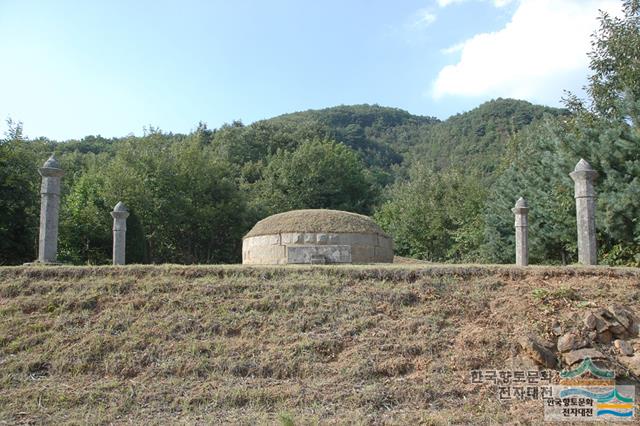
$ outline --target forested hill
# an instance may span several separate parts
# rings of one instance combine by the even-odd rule
[[[504,152],[509,140],[525,127],[534,122],[539,120],[546,114],[557,116],[569,114],[567,110],[535,105],[525,101],[512,99],[499,99],[487,102],[468,112],[455,115],[442,122],[429,127],[424,136],[420,138],[413,152],[417,158],[429,158],[437,169],[453,166],[462,167],[466,169],[475,167],[486,174],[494,171]]]
[[[524,127],[548,114],[552,116],[567,114],[567,110],[532,104],[526,101],[500,98],[485,103],[470,111],[458,114],[443,121],[433,117],[419,116],[400,109],[369,105],[338,106],[319,110],[311,110],[282,115],[265,121],[269,123],[299,128],[314,126],[324,129],[326,136],[344,144],[359,152],[366,163],[372,166],[386,167],[397,163],[419,161],[440,169],[452,166],[469,168],[469,164],[475,164],[478,170],[487,173],[493,171],[504,152],[507,141]]]

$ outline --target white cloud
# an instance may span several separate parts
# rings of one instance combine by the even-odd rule
[[[438,17],[427,9],[421,9],[414,14],[409,26],[413,29],[419,29],[424,28],[429,26],[435,22]]]
[[[438,5],[441,7],[445,7],[450,5],[454,3],[459,3],[467,0],[437,0]]]
[[[453,54],[459,52],[463,50],[465,46],[465,43],[459,43],[443,49],[441,49],[441,53],[449,55],[449,54]]]
[[[501,96],[522,98],[543,102],[554,102],[558,100],[568,81],[586,76],[588,65],[587,53],[590,49],[590,36],[597,27],[598,8],[617,15],[621,9],[619,0],[520,0],[512,19],[504,28],[496,32],[479,34],[463,42],[462,47],[454,46],[442,52],[461,50],[459,63],[443,67],[434,83],[432,95],[436,99],[449,95],[468,96]]]

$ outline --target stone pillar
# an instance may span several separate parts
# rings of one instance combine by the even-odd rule
[[[114,210],[111,214],[114,219],[113,226],[113,265],[125,265],[126,234],[126,220],[129,215],[129,213],[126,207],[122,202],[118,202],[114,208]]]
[[[39,168],[39,173],[42,177],[41,192],[41,209],[40,216],[39,247],[37,263],[57,263],[57,248],[61,179],[64,173],[54,155],[52,154],[50,158],[45,162],[42,168]]]
[[[515,215],[515,231],[516,253],[516,266],[528,266],[528,209],[527,203],[524,198],[520,197],[515,204],[515,207],[511,210]]]
[[[577,164],[570,176],[575,181],[575,188],[576,210],[578,241],[578,258],[579,262],[585,265],[597,265],[597,259],[596,230],[595,221],[595,197],[594,182],[598,174],[583,158]]]

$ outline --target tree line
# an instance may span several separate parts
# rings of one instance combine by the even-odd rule
[[[640,106],[640,14],[637,0],[626,0],[621,18],[602,14],[598,31],[593,35],[587,100],[568,95],[563,110],[511,99],[498,99],[443,121],[377,105],[342,106],[290,114],[246,125],[238,121],[211,130],[202,122],[190,134],[176,134],[149,127],[142,136],[111,138],[96,136],[62,142],[24,136],[22,123],[10,121],[0,147],[0,264],[19,264],[36,258],[39,216],[39,176],[36,170],[53,151],[67,173],[63,179],[59,245],[60,261],[72,263],[108,263],[111,256],[111,209],[120,200],[129,206],[127,263],[228,263],[240,261],[241,238],[257,220],[276,213],[301,208],[331,208],[371,215],[394,238],[397,254],[433,261],[512,263],[514,254],[513,216],[510,210],[518,196],[524,196],[530,204],[530,258],[532,263],[571,263],[577,261],[573,183],[568,175],[580,158],[586,158],[599,173],[597,221],[601,262],[612,264],[640,265],[640,248],[640,136],[638,129]]]

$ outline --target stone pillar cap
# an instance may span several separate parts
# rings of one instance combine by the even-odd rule
[[[120,201],[116,205],[111,213],[111,216],[115,219],[125,219],[129,216],[129,212],[126,207],[125,204]]]
[[[44,164],[43,167],[39,168],[38,170],[41,176],[46,177],[63,177],[64,173],[53,153],[49,158]]]
[[[128,212],[128,210],[125,204],[121,201],[119,201],[114,208],[113,212]]]
[[[521,197],[516,201],[515,206],[515,208],[528,208],[528,205],[526,200],[522,197]]]
[[[598,172],[592,168],[590,164],[584,159],[579,159],[581,160],[577,163],[573,172],[569,173],[569,176],[576,182],[584,179],[589,182],[593,183],[597,176],[598,176]]]
[[[516,215],[520,214],[521,215],[526,215],[528,212],[528,205],[526,201],[523,197],[521,197],[515,202],[515,207],[510,210]]]
[[[43,165],[43,168],[60,169],[61,169],[61,167],[59,163],[55,157],[55,154],[51,153],[53,154],[47,159]]]
[[[585,160],[581,158],[579,162],[576,165],[574,171],[595,171],[589,163]]]

